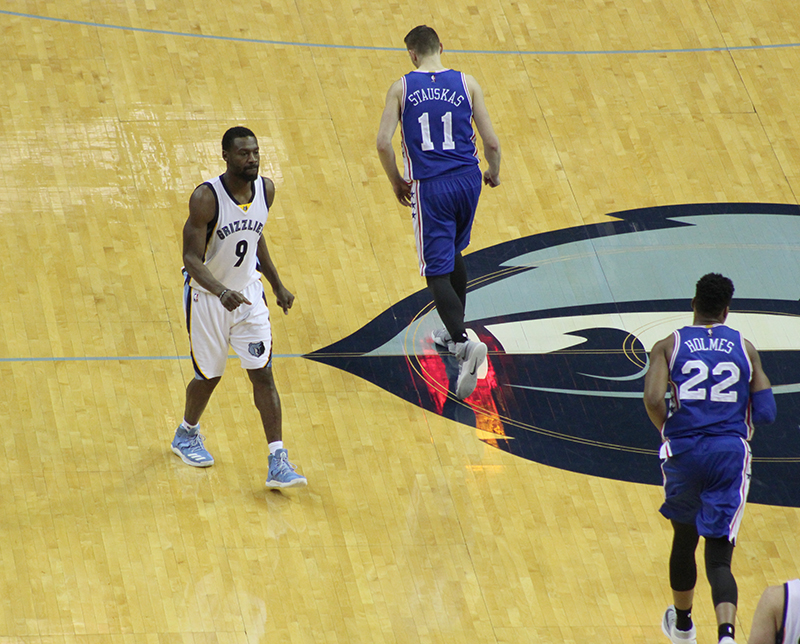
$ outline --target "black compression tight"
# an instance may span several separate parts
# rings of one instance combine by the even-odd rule
[[[705,557],[706,572],[712,592],[712,598],[715,606],[725,602],[737,605],[738,601],[738,588],[731,570],[731,563],[734,546],[727,538],[706,538]]]
[[[706,538],[705,547],[705,563],[706,573],[711,589],[714,606],[727,602],[736,605],[738,601],[738,588],[731,569],[733,545],[727,538]],[[695,526],[672,521],[674,536],[669,565],[670,573],[670,584],[672,589],[680,592],[692,590],[696,585],[697,573],[695,558],[695,552],[699,537]]]
[[[670,585],[673,590],[683,592],[691,590],[695,587],[697,578],[697,570],[695,558],[695,552],[699,539],[695,526],[672,521],[674,532],[672,548],[669,561]]]
[[[432,295],[437,310],[453,341],[457,342],[466,340],[466,335],[464,323],[464,315],[466,299],[467,277],[465,265],[463,258],[460,253],[456,255],[453,273],[439,276],[430,276],[426,278],[428,287]]]

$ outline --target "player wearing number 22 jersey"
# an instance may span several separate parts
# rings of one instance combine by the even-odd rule
[[[739,332],[725,325],[734,289],[732,281],[720,274],[710,273],[698,280],[692,304],[693,324],[677,330],[654,345],[645,379],[644,402],[649,417],[662,434],[661,455],[665,500],[659,511],[672,523],[674,535],[669,562],[670,585],[675,605],[668,607],[662,619],[662,631],[675,644],[696,644],[696,630],[690,618],[697,574],[695,552],[700,536],[704,537],[706,573],[712,592],[720,644],[734,644],[738,589],[731,570],[732,555],[748,495],[752,459],[749,443],[754,425],[774,422],[777,412],[770,382],[763,370],[758,352]]]
[[[692,446],[700,436],[728,436],[735,439],[751,439],[753,428],[749,405],[749,391],[752,372],[752,365],[740,332],[722,324],[714,324],[707,326],[686,326],[673,332],[674,344],[669,366],[670,411],[662,429],[664,456],[684,451]]]

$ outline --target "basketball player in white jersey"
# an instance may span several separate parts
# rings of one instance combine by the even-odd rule
[[[185,281],[184,303],[195,378],[187,385],[184,418],[177,430],[171,448],[184,462],[195,467],[208,467],[215,461],[205,448],[199,430],[200,418],[225,369],[229,344],[238,356],[252,383],[255,401],[269,447],[267,488],[304,486],[308,481],[296,472],[282,443],[281,407],[272,372],[272,334],[265,294],[260,276],[263,272],[280,306],[286,314],[294,302],[294,295],[284,286],[270,257],[263,231],[275,193],[274,182],[259,175],[259,147],[254,133],[245,127],[233,127],[222,138],[222,155],[227,165],[225,173],[198,186],[190,198],[189,215],[183,230],[183,254]]]
[[[769,587],[763,592],[754,616],[748,644],[800,644],[800,579],[794,579],[783,584]]]

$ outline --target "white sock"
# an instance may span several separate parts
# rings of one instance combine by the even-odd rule
[[[184,418],[181,425],[186,432],[190,434],[195,434],[199,426],[199,422],[194,425],[189,424]]]
[[[278,449],[283,449],[283,441],[281,440],[277,440],[279,441],[275,441],[268,444],[270,452],[270,454],[274,455]]]

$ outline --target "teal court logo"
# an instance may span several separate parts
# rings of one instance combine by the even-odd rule
[[[351,336],[305,356],[357,375],[416,405],[476,429],[482,441],[520,457],[567,470],[626,481],[660,485],[659,435],[643,411],[642,394],[649,352],[655,342],[692,320],[690,303],[696,281],[707,272],[719,272],[733,279],[736,290],[728,323],[756,345],[776,395],[779,417],[774,425],[757,429],[751,444],[754,456],[750,501],[800,508],[800,208],[791,204],[722,204],[668,206],[612,213],[606,223],[554,231],[501,244],[465,256],[470,280],[466,320],[469,334],[486,342],[490,354],[473,395],[462,403],[451,394],[457,369],[453,357],[434,346],[429,335],[442,324],[425,289],[400,301]]]

